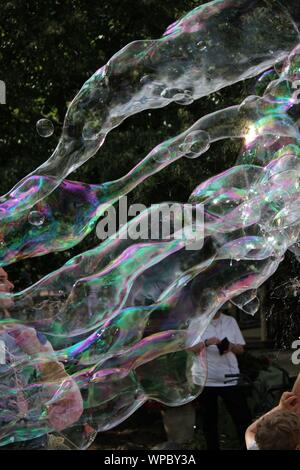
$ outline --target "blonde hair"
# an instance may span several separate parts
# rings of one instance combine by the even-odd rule
[[[296,450],[296,447],[300,445],[300,415],[294,412],[285,410],[278,410],[263,417],[257,425],[257,429],[255,439],[260,450]]]

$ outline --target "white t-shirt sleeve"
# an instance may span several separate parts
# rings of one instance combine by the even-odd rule
[[[234,343],[236,344],[245,345],[246,343],[244,338],[238,325],[236,320],[232,316],[232,330],[234,334]]]

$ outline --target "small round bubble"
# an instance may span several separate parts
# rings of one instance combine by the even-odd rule
[[[36,124],[36,128],[37,132],[40,136],[45,138],[49,137],[53,134],[54,130],[54,126],[52,122],[48,119],[40,119]]]
[[[28,217],[28,222],[32,225],[39,227],[39,226],[43,225],[44,221],[45,221],[45,217],[41,212],[37,211],[31,211]]]

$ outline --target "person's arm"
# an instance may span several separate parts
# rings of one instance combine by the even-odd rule
[[[246,446],[248,450],[255,442],[255,438],[258,424],[264,417],[273,413],[278,410],[286,409],[294,412],[298,404],[298,397],[292,392],[284,392],[281,397],[279,404],[271,410],[263,415],[251,424],[247,429],[245,435]]]
[[[244,345],[240,344],[230,343],[228,352],[229,351],[237,355],[245,353],[244,352]]]

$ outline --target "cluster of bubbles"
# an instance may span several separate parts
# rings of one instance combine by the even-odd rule
[[[54,132],[54,126],[51,120],[43,118],[44,119],[41,119],[37,122],[36,127],[37,133],[42,137],[46,138],[51,136]]]
[[[76,246],[94,227],[98,219],[115,202],[149,177],[181,158],[202,158],[214,142],[224,139],[242,139],[242,147],[236,165],[200,184],[191,194],[189,203],[203,212],[204,234],[201,249],[187,250],[189,238],[178,235],[176,222],[183,212],[179,203],[171,221],[167,219],[166,203],[158,204],[143,212],[98,246],[71,259],[62,267],[21,292],[0,295],[0,301],[12,303],[11,316],[1,321],[0,339],[7,347],[8,362],[0,366],[0,445],[34,438],[56,430],[80,448],[87,448],[98,432],[107,430],[122,422],[148,399],[174,406],[190,402],[202,391],[206,377],[205,358],[194,353],[191,348],[198,342],[215,313],[228,300],[252,316],[259,308],[257,290],[276,270],[288,249],[298,256],[300,223],[299,204],[300,137],[296,112],[300,90],[300,58],[299,33],[292,18],[279,4],[252,0],[216,0],[197,8],[169,27],[162,39],[133,42],[116,54],[86,82],[69,107],[58,146],[49,160],[21,181],[0,200],[1,227],[0,265],[5,266],[25,258],[43,255]],[[125,118],[146,109],[159,108],[174,102],[184,105],[223,87],[264,72],[275,64],[278,71],[261,75],[256,93],[241,103],[202,117],[188,129],[158,145],[121,179],[96,185],[66,180],[66,176],[95,154],[103,144],[109,131],[123,122]],[[172,233],[168,239],[149,239],[147,225],[155,214],[160,229],[168,222]],[[146,228],[138,241],[122,235],[139,227]],[[192,371],[195,361],[202,363],[202,376],[194,383]],[[51,135],[53,128],[48,122],[37,125],[40,135]],[[187,225],[197,231],[197,224],[191,215]],[[46,341],[39,342],[36,333],[45,335]]]

